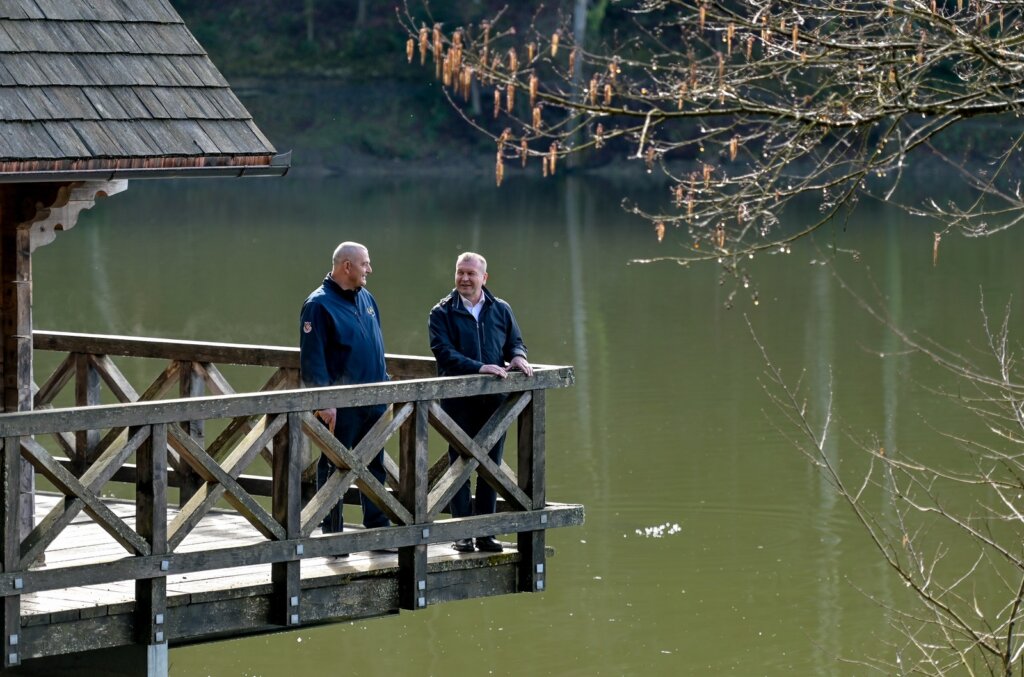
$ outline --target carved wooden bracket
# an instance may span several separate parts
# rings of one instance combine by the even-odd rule
[[[33,217],[17,226],[21,228],[30,229],[30,246],[32,251],[55,240],[58,231],[67,231],[76,225],[78,217],[81,212],[94,206],[97,198],[117,194],[127,189],[128,180],[115,180],[113,181],[96,181],[76,182],[61,186],[53,203],[48,206],[39,205],[37,212]]]

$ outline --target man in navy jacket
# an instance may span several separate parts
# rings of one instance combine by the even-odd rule
[[[506,378],[509,370],[520,370],[528,376],[532,375],[532,368],[527,360],[527,350],[509,304],[491,294],[485,285],[488,278],[486,260],[479,254],[467,252],[457,257],[455,278],[456,288],[431,309],[429,320],[430,343],[440,377],[481,373]],[[441,406],[468,435],[475,436],[505,399],[505,395],[486,395],[445,400]],[[452,517],[491,514],[496,510],[496,491],[478,475],[475,500],[471,506],[469,480],[462,486],[450,502]],[[503,546],[491,536],[476,538],[476,549],[489,552],[500,552]],[[497,464],[501,463],[505,436],[503,435],[489,452],[489,457]],[[461,539],[452,546],[459,552],[474,552],[473,539]],[[449,445],[449,459],[452,464],[459,458],[459,451]]]
[[[375,299],[365,287],[367,275],[372,272],[368,250],[362,244],[344,241],[334,251],[331,270],[320,287],[312,292],[303,304],[300,316],[300,368],[302,381],[308,388],[388,381],[379,311]],[[333,426],[335,438],[351,450],[386,411],[386,405],[319,410],[316,415],[329,426]],[[364,526],[368,528],[388,526],[389,520],[379,507],[361,493]],[[325,534],[343,531],[342,505],[340,501],[323,520],[322,529]],[[317,487],[321,487],[335,470],[334,464],[322,454],[317,465]],[[383,453],[382,449],[367,466],[373,476],[384,483]]]

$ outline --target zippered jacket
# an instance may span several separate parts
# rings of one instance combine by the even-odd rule
[[[300,372],[303,383],[309,387],[371,383],[389,380],[386,368],[379,309],[373,296],[364,288],[344,290],[328,275],[321,286],[312,292],[303,304],[300,316]]]
[[[527,349],[511,308],[507,302],[494,296],[485,286],[483,290],[485,300],[478,322],[464,306],[461,298],[455,289],[432,308],[429,317],[430,347],[436,359],[439,376],[448,376],[476,374],[484,364],[496,364],[505,366],[516,354],[526,358]]]

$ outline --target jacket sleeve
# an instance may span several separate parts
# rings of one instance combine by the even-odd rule
[[[506,362],[511,362],[512,358],[518,355],[527,358],[528,352],[522,337],[521,332],[510,306],[505,302],[504,307],[508,317],[508,324],[505,342],[503,348],[503,357]]]
[[[326,349],[332,319],[320,303],[308,303],[303,306],[300,316],[300,374],[302,382],[308,387],[320,387],[332,385],[327,366]],[[307,322],[309,329],[307,333]]]
[[[454,375],[477,374],[484,363],[464,355],[455,344],[449,330],[447,314],[443,308],[438,306],[431,310],[429,318],[429,333],[431,350],[437,361],[439,374]]]

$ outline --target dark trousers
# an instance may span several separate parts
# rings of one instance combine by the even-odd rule
[[[358,407],[338,410],[334,434],[335,438],[350,450],[365,436],[383,412],[380,407]],[[363,525],[367,528],[388,526],[390,522],[387,515],[360,491],[360,499],[363,511]],[[342,501],[339,501],[325,517],[322,523],[322,533],[334,533],[343,531]],[[322,453],[317,465],[317,488],[321,488],[338,468]],[[383,448],[367,466],[371,474],[381,483],[385,483],[386,475],[383,464]]]
[[[444,409],[469,436],[475,437],[504,400],[506,396],[484,396],[473,398],[461,398],[457,400],[450,400],[445,403]],[[475,500],[471,500],[470,481],[468,480],[462,485],[450,502],[451,513],[453,517],[492,514],[496,509],[497,493],[493,487],[477,473]],[[502,460],[505,437],[504,433],[488,453],[489,458],[500,466]],[[449,449],[449,463],[453,463],[462,455],[450,444]]]

